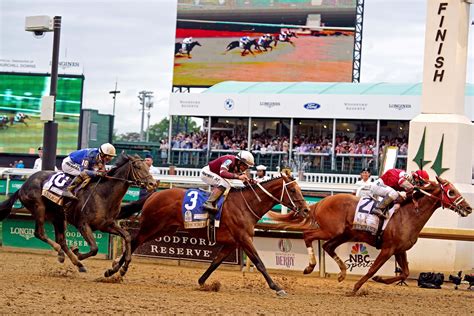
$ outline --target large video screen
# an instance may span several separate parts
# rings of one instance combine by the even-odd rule
[[[9,153],[36,153],[38,147],[42,145],[44,121],[40,121],[41,101],[42,96],[49,95],[50,85],[50,79],[49,75],[7,73],[0,73],[0,152]],[[83,88],[83,76],[64,76],[58,78],[55,119],[58,124],[58,135],[57,154],[62,155],[68,154],[73,150],[77,149],[79,140],[79,125]]]
[[[322,82],[351,82],[352,78],[356,0],[178,0],[177,24],[175,46],[173,86],[207,87],[223,81],[233,80],[240,81],[280,81],[299,82],[303,81]]]

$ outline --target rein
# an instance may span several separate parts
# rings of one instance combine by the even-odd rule
[[[133,169],[131,163],[132,163],[137,160],[128,160],[128,169],[126,178],[121,178],[107,175],[106,173],[105,178],[110,179],[117,180],[125,182],[130,185],[133,184],[140,186],[145,186],[146,184],[144,181],[137,176],[134,167]],[[135,180],[128,180],[131,172],[132,174],[132,178]]]
[[[458,208],[459,204],[463,202],[464,198],[460,196],[455,200],[454,201],[446,194],[444,185],[440,183],[439,184],[439,185],[441,189],[441,193],[442,197],[441,198],[430,193],[420,188],[417,188],[418,191],[431,198],[440,202],[443,209],[445,208],[445,206],[449,208],[452,207]],[[443,196],[446,196],[450,203],[448,204],[444,202]]]

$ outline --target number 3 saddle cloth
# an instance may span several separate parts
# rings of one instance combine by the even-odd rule
[[[184,221],[184,226],[186,229],[195,228],[202,228],[207,227],[207,222],[209,215],[207,211],[203,207],[204,202],[209,198],[210,192],[199,189],[188,189],[185,193],[182,206],[182,214]],[[224,193],[220,198],[217,203],[218,212],[215,217],[215,227],[219,227],[220,220],[222,213],[222,208],[225,197]]]

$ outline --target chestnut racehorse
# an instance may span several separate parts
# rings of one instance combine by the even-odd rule
[[[225,201],[216,240],[222,246],[209,267],[199,279],[199,284],[202,286],[211,274],[222,262],[228,255],[238,247],[242,248],[256,267],[263,275],[271,289],[275,290],[280,297],[287,294],[270,277],[253,244],[254,227],[265,213],[277,204],[282,204],[304,216],[308,210],[308,206],[296,181],[284,175],[274,178],[267,181],[241,188],[232,188]],[[181,210],[186,189],[174,188],[154,193],[143,203],[135,203],[136,209],[140,209],[142,204],[143,208],[140,218],[139,232],[131,241],[132,252],[145,242],[167,235],[172,235],[178,230],[184,230],[184,222]],[[125,275],[130,261],[122,255],[119,260],[114,262],[113,267],[105,272],[106,277],[116,273],[121,267],[120,274]],[[192,235],[202,237],[206,236],[206,228],[188,230]]]
[[[383,283],[388,284],[407,279],[409,272],[406,252],[415,244],[423,227],[437,208],[441,206],[449,208],[464,217],[471,213],[472,209],[453,185],[446,180],[437,177],[438,183],[431,181],[414,192],[413,199],[405,200],[389,221],[383,235],[383,240],[381,246],[381,251],[368,271],[354,286],[352,293],[355,294],[366,281],[373,276],[393,254],[402,270],[401,275],[386,279],[376,276],[372,280]],[[359,198],[349,194],[339,194],[327,197],[310,207],[310,215],[302,221],[296,218],[292,218],[292,214],[282,215],[270,212],[269,216],[283,222],[276,227],[303,230],[303,236],[310,258],[309,265],[305,268],[304,273],[308,274],[312,272],[316,264],[316,260],[312,246],[313,240],[327,240],[322,247],[336,262],[341,270],[338,278],[339,282],[345,279],[347,267],[334,250],[340,245],[347,242],[356,241],[365,242],[375,247],[376,237],[368,232],[353,229],[353,222]]]

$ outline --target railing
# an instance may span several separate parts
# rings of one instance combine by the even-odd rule
[[[359,174],[363,168],[369,168],[373,174],[378,174],[377,168],[378,164],[376,155],[359,154],[335,154],[334,159],[332,153],[318,153],[293,151],[291,159],[289,159],[287,152],[281,151],[261,151],[251,151],[254,155],[256,165],[265,165],[270,170],[276,170],[280,167],[288,167],[296,173],[300,171],[315,173],[326,173]],[[170,156],[170,164],[179,167],[189,167],[200,168],[208,164],[208,162],[224,155],[231,154],[237,154],[239,150],[212,149],[209,153],[209,157],[207,150],[203,149],[172,148]],[[397,158],[396,168],[406,169],[407,163],[407,155],[402,155]]]

